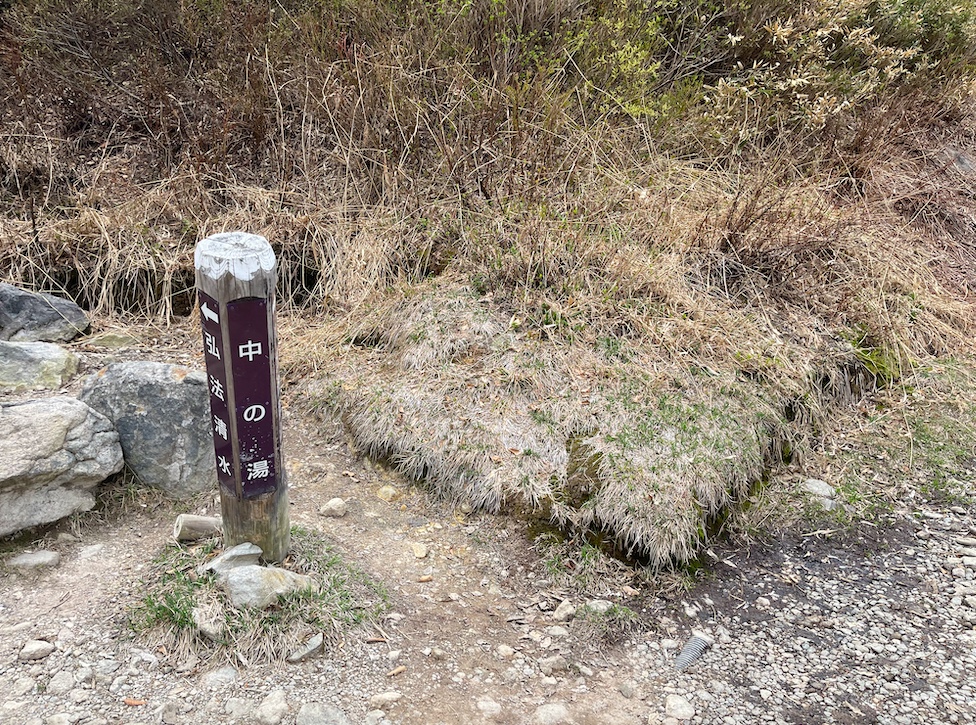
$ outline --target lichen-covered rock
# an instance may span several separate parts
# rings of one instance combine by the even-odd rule
[[[91,509],[94,504],[93,487],[122,468],[123,461],[119,438],[110,421],[80,400],[57,397],[0,406],[0,537],[37,525],[56,521],[75,512]]]
[[[216,487],[216,474],[210,420],[210,409],[205,374],[187,368],[158,362],[124,362],[110,365],[89,378],[83,387],[81,398],[112,421],[118,431],[127,466],[142,483],[159,489],[172,497],[183,497]]]
[[[0,283],[0,340],[24,341],[67,342],[88,330],[90,323],[84,311],[73,302],[49,294],[29,292],[5,283]]]
[[[58,389],[77,372],[78,359],[76,355],[55,344],[42,342],[16,342],[0,341],[0,391],[18,392],[35,389]]]
[[[223,586],[232,604],[236,607],[252,607],[262,609],[272,604],[282,595],[292,592],[318,588],[315,581],[308,576],[297,574],[288,570],[275,567],[264,567],[256,565],[248,565],[230,569],[222,577]]]

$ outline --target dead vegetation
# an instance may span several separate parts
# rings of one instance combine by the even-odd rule
[[[969,94],[974,55],[972,12],[935,0],[881,6],[867,2],[815,3],[801,12],[771,0],[732,4],[481,0],[473,2],[67,3],[48,0],[0,10],[0,86],[6,99],[0,119],[0,264],[12,282],[66,292],[98,312],[167,318],[191,313],[193,244],[208,233],[240,228],[268,236],[279,255],[282,303],[311,323],[284,351],[289,379],[314,374],[316,403],[342,418],[366,453],[388,459],[448,498],[477,507],[525,512],[580,530],[598,530],[655,564],[690,558],[755,486],[785,464],[798,465],[823,433],[826,413],[896,381],[934,357],[971,352],[976,153]]]

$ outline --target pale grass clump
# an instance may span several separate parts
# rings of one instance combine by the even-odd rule
[[[924,262],[925,250],[908,241],[899,220],[859,206],[837,209],[823,188],[790,182],[776,192],[769,174],[684,173],[676,163],[666,185],[619,190],[613,211],[590,223],[539,217],[539,209],[513,209],[514,218],[495,217],[490,244],[483,227],[474,227],[453,267],[460,272],[396,290],[366,312],[302,341],[302,360],[312,359],[327,385],[315,397],[327,400],[368,455],[386,459],[449,499],[493,511],[508,510],[546,517],[571,529],[605,531],[623,549],[658,564],[691,558],[753,486],[790,457],[804,455],[805,442],[831,406],[853,400],[909,371],[920,355],[961,348],[970,327],[966,305],[952,300]],[[699,193],[683,195],[673,185],[681,177]]]
[[[288,593],[266,609],[231,606],[221,585],[211,573],[199,573],[198,568],[216,555],[220,542],[214,539],[197,542],[190,546],[168,543],[153,559],[134,593],[134,599],[125,613],[128,626],[144,643],[154,648],[161,647],[184,658],[193,655],[203,662],[231,661],[280,663],[318,634],[322,634],[326,650],[340,645],[343,637],[376,621],[389,607],[389,597],[383,586],[352,566],[345,563],[319,533],[293,526],[291,537],[292,545],[285,567],[310,577],[317,584],[314,588]],[[202,624],[208,624],[209,634],[204,634]]]
[[[461,287],[428,289],[415,300],[395,302],[371,316],[372,328],[358,330],[349,345],[318,363],[326,384],[313,394],[341,418],[366,454],[386,460],[402,471],[429,483],[442,497],[477,508],[531,513],[580,530],[599,527],[609,532],[623,546],[658,563],[691,557],[708,521],[743,493],[759,474],[768,443],[769,430],[746,388],[710,393],[702,381],[691,380],[678,390],[667,375],[650,375],[639,360],[610,362],[577,345],[558,349],[504,327],[496,312]],[[432,303],[451,314],[415,315],[416,309]],[[439,353],[417,356],[416,350],[430,349],[440,340]]]

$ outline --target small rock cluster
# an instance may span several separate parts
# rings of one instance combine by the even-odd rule
[[[0,404],[0,537],[93,508],[95,487],[126,465],[139,481],[177,498],[214,487],[215,475],[205,374],[154,361],[111,364],[86,379],[79,398],[60,395]],[[59,345],[72,340],[89,328],[88,316],[73,303],[50,295],[30,293],[0,282],[0,392],[19,393],[40,389],[59,390],[80,369],[81,357]]]

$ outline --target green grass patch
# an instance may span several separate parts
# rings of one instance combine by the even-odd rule
[[[198,575],[197,568],[210,559],[219,544],[215,539],[191,546],[168,543],[152,561],[152,575],[141,582],[145,592],[140,601],[128,611],[129,626],[137,636],[162,644],[171,650],[193,653],[203,659],[232,659],[237,655],[248,661],[274,661],[283,659],[319,632],[333,645],[349,632],[379,618],[389,607],[389,595],[384,586],[359,569],[346,563],[319,532],[294,526],[291,532],[292,547],[285,563],[290,570],[312,577],[319,585],[318,591],[307,590],[290,593],[265,609],[235,608],[227,602],[214,575]]]
[[[816,463],[829,473],[825,478],[837,487],[852,517],[877,519],[891,513],[897,501],[906,499],[933,506],[972,505],[976,499],[973,479],[976,474],[976,450],[973,433],[976,428],[976,359],[958,358],[930,363],[902,379],[901,383],[880,391],[863,401],[856,413],[846,413],[847,419],[835,420]]]

